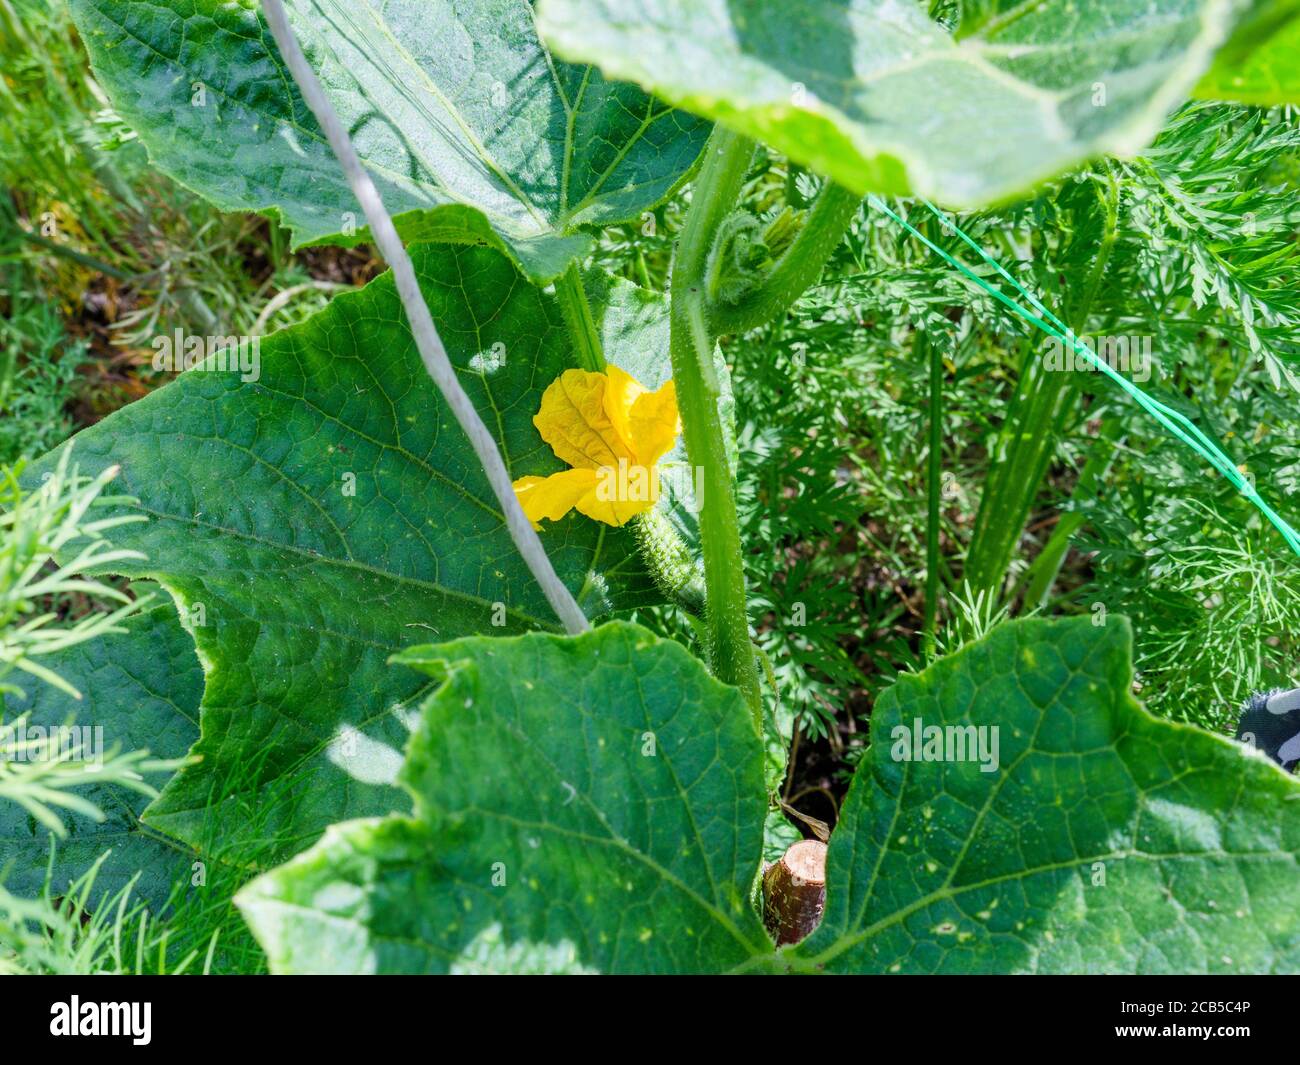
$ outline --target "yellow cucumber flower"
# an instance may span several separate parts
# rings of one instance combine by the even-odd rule
[[[573,468],[546,477],[526,476],[512,483],[524,511],[536,528],[540,519],[558,520],[574,508],[589,517],[617,527],[652,507],[660,496],[658,462],[673,446],[681,427],[672,380],[653,393],[619,368],[610,364],[603,373],[570,368],[546,388],[533,423],[557,456]]]

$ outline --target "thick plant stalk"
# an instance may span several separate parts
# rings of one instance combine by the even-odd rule
[[[768,930],[774,937],[778,946],[797,943],[812,933],[821,921],[824,909],[826,892],[826,844],[818,840],[802,840],[790,846],[780,860],[769,865],[763,874],[764,921]]]
[[[551,606],[569,634],[585,632],[590,625],[569,590],[558,577],[536,533],[521,508],[499,448],[459,382],[422,296],[411,261],[371,178],[363,168],[345,129],[307,62],[289,23],[281,0],[264,0],[263,7],[274,39],[300,91],[321,126],[364,213],[376,245],[393,272],[397,290],[426,370],[441,392],[471,444],[501,506],[510,535]]]
[[[710,136],[674,261],[671,280],[670,351],[683,432],[690,464],[702,472],[702,496],[699,523],[705,575],[710,665],[716,677],[739,688],[751,709],[757,731],[762,732],[762,707],[756,658],[750,635],[738,520],[718,405],[721,390],[713,364],[714,335],[708,327],[704,283],[708,257],[721,223],[737,201],[755,145],[748,139],[719,127]]]

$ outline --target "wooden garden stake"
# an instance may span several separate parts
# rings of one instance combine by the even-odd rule
[[[778,946],[796,943],[807,937],[820,924],[825,904],[826,844],[818,840],[802,840],[790,846],[782,858],[768,866],[763,875],[764,920],[769,932],[775,937]]]

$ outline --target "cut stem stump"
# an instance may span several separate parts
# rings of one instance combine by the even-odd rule
[[[768,866],[763,875],[764,919],[768,930],[775,938],[778,946],[797,943],[813,932],[821,921],[825,902],[826,844],[816,840],[802,840],[790,846],[782,858]]]

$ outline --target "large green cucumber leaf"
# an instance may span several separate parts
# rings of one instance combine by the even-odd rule
[[[1204,99],[1235,101],[1257,105],[1300,104],[1300,0],[1262,0],[1254,4],[1251,15],[1242,21],[1233,37],[1215,58],[1215,62],[1196,87],[1194,95]]]
[[[236,898],[276,971],[423,972],[482,966],[487,942],[507,942],[529,957],[549,949],[572,965],[595,971],[694,972],[735,964],[768,949],[768,939],[748,900],[762,844],[764,807],[761,750],[740,694],[714,680],[681,646],[628,623],[610,623],[576,639],[533,634],[511,639],[475,638],[409,650],[398,660],[446,681],[426,704],[401,777],[415,799],[415,816],[334,826],[317,847],[247,888]]]
[[[925,4],[895,0],[541,0],[538,18],[543,37],[556,53],[574,61],[597,63],[609,77],[635,82],[665,100],[755,137],[856,192],[920,193],[954,207],[973,207],[1009,199],[1101,152],[1132,154],[1148,143],[1172,108],[1184,99],[1231,28],[1232,0],[1048,0],[1015,4],[959,42],[925,15]]]
[[[1260,757],[1226,738],[1149,716],[1131,697],[1131,634],[1126,620],[1113,617],[1101,628],[1088,619],[1012,623],[919,676],[903,677],[872,711],[872,759],[850,788],[828,854],[828,905],[821,928],[793,953],[799,968],[884,972],[1222,972],[1294,970],[1300,966],[1300,913],[1294,903],[1300,884],[1300,784]],[[999,769],[986,774],[976,762],[895,761],[893,745],[919,719],[924,725],[999,727]]]
[[[759,745],[733,692],[717,689],[697,662],[633,626],[607,624],[589,636],[460,641],[403,655],[446,681],[427,703],[402,776],[416,798],[415,815],[335,825],[317,846],[249,885],[237,900],[277,971],[418,971],[534,964],[549,955],[566,971],[1106,972],[1288,970],[1299,968],[1300,784],[1248,749],[1219,736],[1151,717],[1132,700],[1129,626],[1115,617],[1099,629],[1089,619],[1016,621],[885,693],[873,712],[872,739],[830,842],[826,919],[811,940],[776,953],[735,903],[756,875],[765,802]],[[983,772],[978,761],[900,761],[895,731],[922,725],[999,728],[997,771]],[[641,736],[657,736],[657,757],[642,755]]]
[[[274,845],[272,856],[285,857],[341,818],[386,813],[405,804],[392,782],[407,738],[408,708],[427,686],[413,670],[388,668],[387,657],[404,646],[479,632],[506,633],[557,624],[514,547],[485,477],[457,424],[426,376],[387,273],[359,292],[338,297],[319,315],[261,341],[259,377],[245,383],[237,373],[199,367],[75,437],[79,465],[90,475],[112,462],[122,466],[119,484],[149,521],[117,530],[115,544],[147,555],[130,576],[150,577],[167,586],[182,608],[207,674],[197,752],[204,761],[177,774],[144,815],[149,825],[195,845],[216,838],[236,861],[235,840]],[[498,438],[513,476],[549,474],[563,468],[531,424],[544,388],[572,363],[571,346],[556,301],[524,281],[504,255],[487,248],[424,244],[412,248],[413,261],[444,343],[468,393]],[[590,615],[660,601],[639,560],[631,531],[594,523],[575,512],[541,532],[556,569]],[[636,330],[623,337],[636,350]]]
[[[56,727],[69,724],[101,729],[102,752],[147,750],[158,759],[175,759],[184,756],[198,736],[199,705],[203,689],[203,675],[192,638],[181,625],[175,607],[165,597],[123,623],[124,631],[68,648],[45,659],[45,664],[74,686],[83,696],[80,700],[33,678],[19,677],[25,696],[0,696],[7,720],[26,714],[29,726]],[[139,871],[133,894],[157,906],[166,900],[174,873],[190,860],[186,854],[139,823],[147,797],[129,789],[95,784],[91,776],[87,786],[76,793],[96,804],[105,816],[103,822],[72,813],[63,818],[69,835],[58,841],[50,887],[56,893],[89,868],[106,849],[112,851],[96,878],[95,894],[118,891]],[[17,895],[34,896],[42,890],[50,857],[50,832],[16,804],[0,802],[0,866],[6,889]]]
[[[598,71],[554,61],[537,39],[529,0],[287,0],[289,19],[404,238],[493,244],[509,253],[533,280],[548,281],[592,246],[584,227],[634,219],[671,193],[692,165],[708,132],[707,123],[651,99],[632,86],[606,83]],[[256,3],[215,0],[72,0],[72,9],[97,77],[124,118],[136,129],[158,167],[224,209],[276,211],[298,243],[366,240],[364,221],[322,133],[282,64]]]

